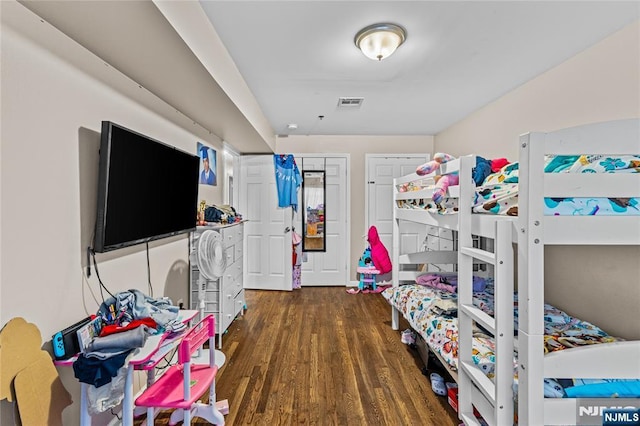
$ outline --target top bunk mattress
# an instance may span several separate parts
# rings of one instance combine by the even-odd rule
[[[480,186],[476,186],[472,212],[493,215],[518,216],[518,184],[519,162],[504,165],[498,172],[488,174]],[[560,197],[554,198],[546,197],[544,201],[543,213],[547,216],[610,216],[629,215],[636,216],[640,215],[640,197],[622,198],[592,197]],[[575,156],[557,155],[545,157],[545,173],[640,173],[640,159],[640,155],[609,156],[605,155],[581,155]],[[424,198],[401,200],[396,200],[397,208],[424,210],[442,215],[454,214],[458,212],[458,198],[448,197],[436,202],[431,198]],[[408,191],[426,188],[414,186],[403,190]],[[476,157],[478,166],[485,159]]]

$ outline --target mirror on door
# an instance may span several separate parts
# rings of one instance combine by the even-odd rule
[[[326,252],[325,207],[325,171],[307,171],[303,170],[302,197],[303,201],[302,216],[302,225],[303,233],[302,250],[309,252]]]

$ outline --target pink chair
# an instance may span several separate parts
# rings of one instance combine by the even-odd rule
[[[166,409],[176,409],[171,415],[169,424],[173,425],[183,420],[185,425],[191,424],[191,417],[200,417],[213,424],[224,425],[224,418],[215,405],[215,377],[219,368],[215,365],[215,346],[214,342],[215,330],[215,318],[210,314],[201,321],[186,334],[179,345],[178,352],[178,363],[169,368],[159,379],[145,390],[135,401],[136,406],[147,407],[147,425],[153,425],[155,408]],[[200,349],[208,339],[209,343],[209,365],[192,364],[192,355]],[[209,389],[209,404],[197,402],[204,394]]]

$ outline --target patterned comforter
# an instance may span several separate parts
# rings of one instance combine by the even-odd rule
[[[421,285],[411,284],[388,288],[381,293],[384,298],[401,313],[413,329],[420,334],[430,347],[435,352],[453,369],[457,369],[458,341],[457,316],[455,312],[450,315],[439,315],[436,307],[458,302],[456,294]],[[611,336],[591,323],[572,317],[558,308],[545,304],[544,311],[545,337],[545,353],[589,344],[613,342],[620,339]],[[495,347],[493,338],[478,328],[473,333],[472,359],[488,377],[493,378],[495,359]],[[491,280],[487,280],[486,290],[473,293],[473,304],[492,316],[494,308],[494,287]],[[545,397],[563,397],[562,387],[552,380],[545,380]],[[514,293],[514,334],[518,327],[517,293]],[[516,358],[514,353],[514,369],[515,385],[517,389],[517,379]]]
[[[473,212],[478,213],[513,216],[518,216],[518,183],[519,163],[515,162],[505,166],[499,171],[488,176],[481,185],[476,188],[473,208]],[[544,215],[551,216],[556,215],[560,216],[577,215],[583,216],[592,215],[640,215],[640,198],[573,197],[545,198]],[[579,156],[548,156],[545,163],[545,173],[640,173],[640,155],[631,155],[614,157],[610,156],[583,155]],[[458,212],[458,199],[445,199],[438,204],[429,199],[420,200],[403,200],[398,202],[398,208],[421,209],[440,214],[453,214]]]

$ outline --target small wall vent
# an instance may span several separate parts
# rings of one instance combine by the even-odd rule
[[[364,100],[364,98],[360,97],[339,97],[338,104],[338,108],[359,108],[362,104]]]

